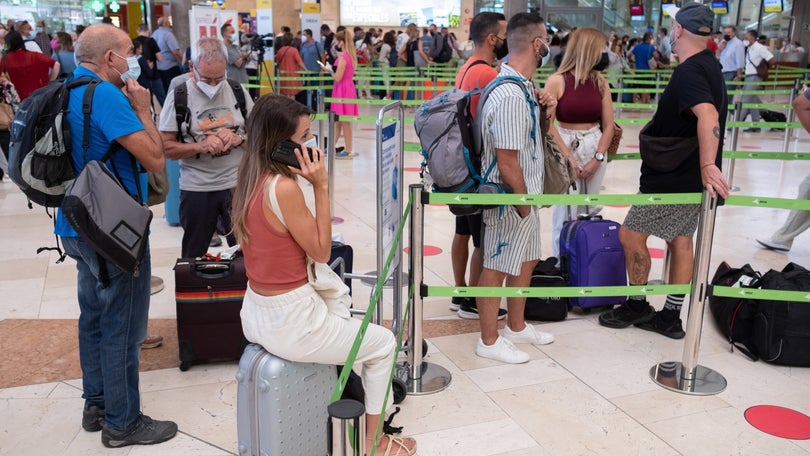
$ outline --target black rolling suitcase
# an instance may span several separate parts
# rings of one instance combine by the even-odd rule
[[[238,256],[233,260],[216,260],[204,258],[190,259],[178,259],[174,268],[178,342],[179,346],[180,370],[186,371],[194,364],[214,360],[232,360],[239,359],[247,342],[243,334],[240,315],[242,303],[247,286],[247,280],[243,257]]]

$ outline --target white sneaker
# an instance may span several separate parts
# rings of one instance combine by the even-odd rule
[[[774,242],[770,240],[765,241],[758,239],[755,240],[763,247],[767,249],[776,251],[787,252],[790,250],[790,246]]]
[[[508,340],[503,337],[499,337],[493,345],[485,345],[480,337],[477,345],[476,354],[481,357],[492,359],[506,363],[517,364],[528,362],[530,358],[528,354],[520,350]]]
[[[525,328],[521,331],[515,332],[510,329],[508,325],[504,327],[502,334],[503,338],[507,339],[514,344],[525,343],[536,345],[543,345],[552,343],[554,341],[554,337],[552,334],[536,330],[533,325],[526,324]]]

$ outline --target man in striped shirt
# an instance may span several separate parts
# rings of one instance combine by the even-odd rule
[[[531,77],[549,52],[545,22],[539,15],[531,13],[518,13],[510,19],[507,25],[507,41],[509,49],[509,63],[501,66],[499,77],[517,78],[519,84],[503,82],[489,94],[480,114],[483,136],[482,169],[488,169],[493,160],[497,162],[490,176],[490,182],[500,182],[514,194],[541,194],[543,185],[543,154],[539,120],[540,112]],[[478,285],[484,287],[500,287],[505,283],[511,287],[529,287],[532,270],[541,257],[538,207],[523,204],[523,206],[505,206],[484,210],[483,269]],[[516,347],[514,343],[548,344],[555,340],[551,334],[541,332],[524,322],[525,297],[507,298],[508,318],[501,337],[496,329],[500,298],[478,298],[481,332],[475,353],[479,356],[509,363],[523,363],[529,361],[529,355]]]

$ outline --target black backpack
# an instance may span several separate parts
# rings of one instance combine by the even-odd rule
[[[450,61],[452,57],[452,48],[449,41],[449,35],[443,35],[442,38],[441,46],[436,46],[436,50],[431,52],[434,62],[439,63],[446,63]]]
[[[9,153],[9,175],[14,183],[22,190],[30,202],[43,206],[52,208],[60,206],[68,187],[76,177],[71,158],[71,135],[67,115],[71,89],[88,84],[83,100],[83,112],[86,120],[89,119],[94,91],[100,80],[88,77],[83,77],[68,82],[54,81],[36,91],[22,102],[16,112],[11,127]],[[89,121],[85,121],[83,144],[88,144]]]
[[[185,122],[186,126],[186,132],[190,137],[190,111],[188,108],[188,96],[187,87],[185,83],[176,85],[174,92],[174,103],[176,112],[175,116],[177,124],[177,141],[181,143],[185,142],[183,137],[182,126]],[[246,99],[241,84],[228,78],[227,82],[233,92],[237,102],[236,106],[240,111],[245,121],[247,121],[247,116]]]

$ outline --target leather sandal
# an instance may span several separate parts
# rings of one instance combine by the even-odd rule
[[[414,445],[413,449],[409,449],[405,444],[405,438],[400,437],[396,437],[392,435],[386,434],[388,441],[385,451],[381,456],[410,456],[415,455],[416,451],[416,446]]]

